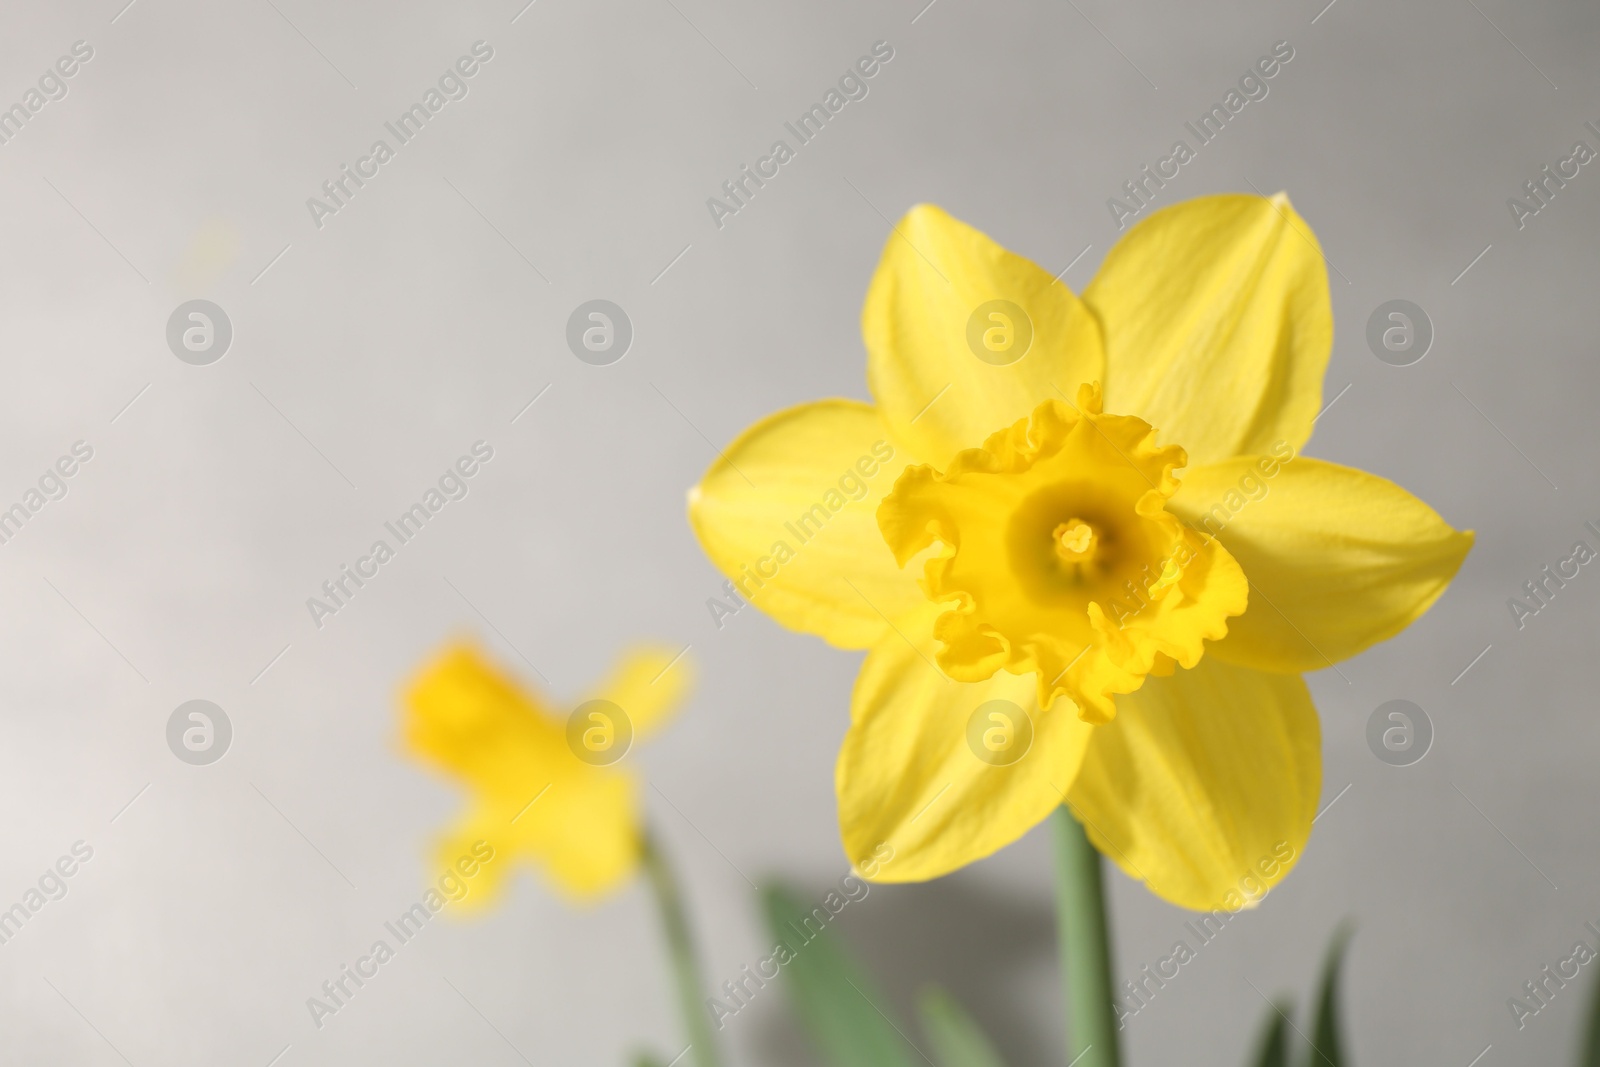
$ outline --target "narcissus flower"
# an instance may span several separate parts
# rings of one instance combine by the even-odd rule
[[[914,208],[889,237],[862,315],[873,404],[837,399],[805,404],[763,419],[730,445],[691,494],[690,519],[704,548],[739,593],[785,625],[867,653],[835,775],[843,842],[852,859],[889,842],[896,858],[877,877],[902,882],[944,875],[1013,841],[1067,801],[1102,852],[1164,899],[1192,908],[1240,907],[1283,878],[1305,846],[1321,789],[1319,721],[1300,673],[1332,665],[1400,632],[1440,597],[1473,542],[1404,489],[1373,475],[1299,454],[1319,413],[1333,330],[1324,260],[1312,232],[1283,195],[1206,197],[1159,211],[1127,232],[1080,299],[1050,274],[931,205]]]
[[[639,781],[616,762],[636,739],[662,724],[682,699],[690,682],[688,664],[665,649],[633,649],[570,715],[553,710],[543,698],[522,688],[469,644],[453,644],[422,670],[405,693],[404,743],[413,754],[463,781],[472,799],[460,822],[439,843],[436,854],[440,867],[450,868],[480,840],[493,846],[495,859],[478,869],[460,906],[482,905],[494,898],[518,860],[532,863],[570,898],[589,899],[603,895],[629,878],[640,860]]]

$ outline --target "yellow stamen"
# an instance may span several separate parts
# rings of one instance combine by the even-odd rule
[[[1093,559],[1098,542],[1098,536],[1094,528],[1080,519],[1074,518],[1057,526],[1053,533],[1055,548],[1058,558],[1067,563],[1076,564],[1086,563]]]

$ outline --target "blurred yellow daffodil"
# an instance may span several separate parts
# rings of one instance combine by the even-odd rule
[[[1050,274],[931,205],[914,208],[891,234],[868,293],[862,320],[874,405],[839,398],[801,405],[762,420],[731,444],[690,495],[690,520],[704,548],[739,593],[785,625],[867,653],[835,775],[843,842],[852,861],[889,842],[896,858],[877,877],[903,882],[943,875],[1013,842],[1066,800],[1102,852],[1164,899],[1193,909],[1236,908],[1255,900],[1291,869],[1306,843],[1321,789],[1319,721],[1300,673],[1337,663],[1402,630],[1442,595],[1473,541],[1385,478],[1299,455],[1319,414],[1333,327],[1324,260],[1311,230],[1283,196],[1208,196],[1156,212],[1117,242],[1081,299]]]
[[[644,648],[631,651],[569,716],[553,711],[541,697],[522,688],[470,644],[452,644],[419,673],[405,693],[404,743],[411,753],[462,781],[472,797],[467,812],[438,845],[439,862],[448,867],[480,840],[492,845],[496,861],[480,868],[460,906],[480,906],[495,898],[516,859],[533,862],[568,897],[581,900],[602,896],[627,879],[639,864],[642,841],[637,778],[617,763],[633,742],[661,724],[680,703],[690,683],[688,664],[664,649]]]

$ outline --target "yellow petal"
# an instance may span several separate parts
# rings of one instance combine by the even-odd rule
[[[521,845],[559,889],[575,900],[591,900],[611,892],[635,872],[640,854],[639,805],[638,786],[631,774],[617,770],[584,767],[581,774],[557,780],[546,794],[516,819],[515,827],[527,826],[521,833]]]
[[[441,895],[451,898],[451,911],[470,912],[487,906],[497,901],[514,870],[514,857],[510,837],[513,830],[507,816],[480,807],[466,817],[440,841],[436,850],[432,885]]]
[[[899,628],[868,654],[854,689],[851,725],[838,758],[836,778],[841,834],[848,859],[870,879],[892,882],[918,881],[940,876],[984,857],[1022,836],[1059,805],[1076,772],[1094,727],[1082,722],[1068,699],[1058,699],[1048,713],[1039,713],[1033,676],[1002,673],[980,683],[950,681],[933,665],[936,643],[930,632],[936,609],[930,607],[896,621]]]
[[[588,699],[608,701],[618,706],[628,717],[635,741],[664,724],[685,698],[693,681],[694,673],[691,659],[680,650],[662,646],[647,646],[633,649],[626,653],[602,682],[591,689]]]
[[[746,430],[711,467],[690,494],[689,519],[705,552],[735,587],[720,597],[730,611],[746,599],[787,627],[817,635],[842,648],[868,648],[890,631],[886,621],[921,604],[923,598],[913,578],[902,573],[878,531],[874,510],[908,460],[870,404],[838,399],[801,405],[770,416]],[[720,628],[728,616],[713,608]]]
[[[1320,736],[1317,715],[1303,681],[1297,675],[1271,674],[1221,663],[1208,655],[1197,667],[1147,681],[1137,692],[1117,697],[1117,719],[1097,728],[1069,798],[1095,846],[1128,874],[1171,903],[1194,910],[1237,909],[1252,903],[1287,874],[1305,848],[1321,789]]]
[[[1326,273],[1317,238],[1281,193],[1271,199],[1242,195],[1207,196],[1164,208],[1133,227],[1112,249],[1083,297],[1099,318],[1105,343],[1105,408],[1139,416],[1160,429],[1165,441],[1182,444],[1196,467],[1241,454],[1265,453],[1280,439],[1296,450],[1308,439],[1321,402],[1321,385],[1331,348],[1332,321]]]
[[[1261,670],[1304,671],[1330,666],[1394,635],[1423,614],[1444,591],[1473,543],[1473,533],[1454,530],[1429,506],[1392,482],[1371,474],[1304,456],[1280,463],[1286,449],[1277,456],[1243,457],[1190,471],[1168,507],[1200,530],[1218,538],[1242,567],[1251,584],[1248,611],[1230,621],[1228,637],[1210,647],[1209,654]]]
[[[982,233],[930,205],[918,205],[907,214],[889,236],[863,309],[863,333],[868,355],[868,381],[886,422],[920,460],[942,469],[958,449],[978,446],[991,434],[1023,417],[1044,399],[1075,395],[1078,385],[1099,379],[1104,362],[1095,319],[1068,288],[1034,263],[1008,252]]]

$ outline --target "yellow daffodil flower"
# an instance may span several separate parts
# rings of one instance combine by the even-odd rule
[[[664,649],[636,649],[629,654],[571,715],[562,715],[500,670],[469,644],[452,644],[421,672],[405,692],[404,745],[416,756],[464,782],[472,797],[468,810],[437,847],[438,863],[448,868],[481,840],[494,848],[494,860],[478,869],[458,906],[470,908],[493,900],[518,860],[534,863],[568,898],[594,899],[617,887],[633,873],[640,859],[639,785],[634,775],[616,764],[636,740],[664,722],[684,696],[690,682],[688,664]]]
[[[1081,299],[1048,273],[933,206],[915,207],[890,235],[862,314],[873,405],[840,398],[801,405],[762,420],[731,444],[690,495],[690,520],[704,548],[739,593],[785,625],[867,653],[835,775],[843,845],[857,863],[889,843],[894,861],[876,866],[879,880],[914,881],[945,874],[1011,843],[1067,801],[1100,851],[1164,899],[1193,909],[1240,908],[1278,882],[1303,852],[1321,790],[1318,717],[1299,673],[1331,665],[1399,632],[1440,597],[1473,542],[1412,495],[1383,478],[1299,454],[1319,413],[1333,330],[1326,272],[1316,236],[1283,197],[1212,196],[1169,207],[1135,226],[1116,244]]]

